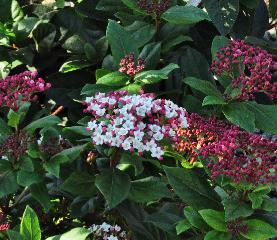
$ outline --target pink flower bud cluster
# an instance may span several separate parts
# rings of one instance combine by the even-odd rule
[[[119,72],[124,73],[132,77],[136,74],[140,72],[144,69],[144,61],[140,58],[139,57],[137,65],[135,62],[135,57],[133,53],[126,55],[122,60],[121,58]]]
[[[111,225],[105,222],[104,221],[101,225],[97,225],[93,224],[90,228],[90,230],[93,234],[95,238],[95,240],[125,240],[129,239],[126,232],[118,225]]]
[[[224,121],[220,121],[215,118],[211,117],[206,119],[195,113],[190,113],[187,117],[189,127],[185,129],[181,128],[177,129],[177,134],[180,139],[181,140],[173,145],[176,151],[186,154],[187,159],[190,159],[191,164],[197,161],[198,153],[201,148],[210,142],[216,141],[221,132],[225,131],[229,127]]]
[[[156,0],[158,1],[150,0],[138,0],[138,4],[139,8],[140,8],[144,10],[149,14],[153,14],[154,13],[158,15],[159,15],[165,11],[169,8],[172,1],[173,0]]]
[[[51,84],[46,82],[42,79],[37,77],[37,72],[28,71],[15,75],[9,76],[4,79],[0,80],[0,107],[6,106],[16,111],[19,108],[18,103],[19,100],[25,102],[36,101],[37,97],[38,96],[34,96],[35,93],[42,92],[50,88]]]
[[[216,141],[208,143],[200,149],[200,155],[210,159],[208,167],[211,171],[211,175],[214,179],[220,175],[224,175],[230,178],[236,183],[246,183],[256,185],[264,184],[276,181],[277,177],[276,170],[277,172],[277,142],[268,140],[257,134],[249,133],[240,129],[238,126],[231,126],[220,133]]]
[[[1,211],[0,213],[0,232],[3,231],[9,230],[10,229],[10,225],[7,221],[7,220],[5,216]]]
[[[85,104],[88,108],[84,111],[92,114],[93,118],[88,124],[87,130],[92,131],[92,140],[95,145],[105,145],[117,147],[126,151],[135,152],[142,156],[144,152],[150,152],[153,158],[162,159],[164,154],[164,142],[168,142],[173,143],[179,140],[176,132],[179,126],[183,128],[187,127],[186,111],[169,100],[161,99],[155,99],[153,94],[128,95],[128,91],[117,91],[119,92],[102,93],[98,93],[93,97],[86,97]]]
[[[0,157],[3,156],[10,158],[10,157],[16,160],[18,160],[21,156],[25,154],[28,148],[28,144],[32,142],[32,140],[25,131],[21,130],[12,134],[8,137],[5,140],[0,146]]]
[[[227,228],[228,232],[232,234],[233,237],[239,237],[241,233],[245,233],[244,234],[248,232],[249,230],[249,228],[247,224],[243,223],[241,219],[237,219],[233,221],[227,223]]]
[[[231,82],[233,88],[238,88],[240,92],[236,97],[237,100],[251,100],[255,99],[255,94],[260,93],[264,93],[271,99],[277,98],[277,82],[273,82],[272,76],[271,69],[274,68],[274,63],[272,55],[267,52],[259,47],[254,47],[245,43],[244,41],[240,40],[233,40],[225,47],[220,49],[216,56],[217,59],[212,61],[211,70],[213,73],[219,77],[226,75],[232,78],[232,84]],[[231,96],[227,95],[225,96],[229,99],[231,99]]]

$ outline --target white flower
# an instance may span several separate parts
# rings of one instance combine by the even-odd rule
[[[155,133],[159,132],[161,129],[161,127],[157,125],[150,125],[149,127],[151,131],[153,131]]]
[[[120,128],[118,132],[119,135],[124,136],[128,134],[128,130],[124,128]]]
[[[151,156],[155,158],[159,158],[158,159],[162,157],[164,153],[164,151],[159,147],[155,147],[157,148],[152,148],[151,151]]]
[[[131,143],[127,140],[125,140],[122,144],[122,148],[126,151],[130,150],[131,146]]]
[[[169,132],[168,132],[171,137],[173,137],[177,134],[176,133],[173,129],[170,129]]]
[[[119,239],[115,236],[111,235],[106,239],[111,240],[117,240]]]
[[[105,232],[109,232],[109,231],[111,227],[111,225],[106,223],[107,222],[103,222],[100,226],[100,229],[104,231]]]
[[[97,135],[93,137],[93,141],[94,141],[96,145],[102,145],[104,142],[103,136],[99,134],[97,134]]]
[[[142,122],[141,122],[137,125],[140,130],[144,130],[146,126],[147,125]]]
[[[155,140],[159,141],[163,139],[164,138],[164,134],[163,134],[159,132],[156,133],[152,136],[156,139]]]
[[[146,113],[147,110],[145,106],[140,106],[142,107],[138,107],[136,110],[138,116],[144,117]]]
[[[129,121],[127,121],[123,124],[123,128],[127,130],[130,130],[134,128],[134,126],[133,122]]]
[[[95,232],[99,229],[99,225],[97,225],[93,224],[89,229],[91,232]]]
[[[94,130],[97,126],[97,123],[95,119],[94,121],[92,121],[88,122],[88,127],[90,130]]]
[[[120,232],[121,231],[121,227],[117,225],[116,226],[115,224],[114,229],[116,232]]]
[[[142,141],[142,140],[144,136],[144,132],[143,132],[139,130],[135,131],[134,132],[134,136],[136,140],[141,141]]]
[[[114,125],[117,126],[122,124],[123,120],[123,118],[115,118],[114,121]]]
[[[105,108],[101,109],[98,109],[96,112],[97,115],[99,116],[103,116],[105,114],[106,110]]]

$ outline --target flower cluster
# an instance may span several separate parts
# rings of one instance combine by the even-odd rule
[[[186,110],[179,107],[171,101],[163,99],[155,99],[153,94],[128,95],[128,91],[119,91],[117,92],[111,92],[107,94],[103,93],[98,93],[93,97],[86,97],[85,104],[88,108],[84,111],[92,114],[93,118],[88,124],[87,130],[92,131],[92,138],[95,145],[105,145],[117,147],[130,152],[136,151],[140,156],[145,152],[150,152],[153,158],[163,159],[164,151],[164,142],[170,143],[178,141],[178,137],[176,131],[178,126],[185,128],[187,127]]]
[[[0,146],[0,157],[3,156],[10,157],[16,160],[18,160],[21,156],[25,154],[28,148],[28,144],[32,142],[32,140],[28,134],[25,131],[21,130],[12,134],[8,137],[5,140]]]
[[[277,82],[273,82],[271,70],[274,66],[273,56],[266,51],[258,47],[254,47],[245,43],[244,41],[240,40],[233,40],[225,47],[220,49],[216,56],[217,59],[212,62],[211,69],[215,74],[219,77],[226,75],[232,78],[232,87],[240,90],[239,94],[236,97],[237,100],[251,100],[255,99],[255,94],[260,93],[264,93],[271,99],[277,98]],[[227,98],[232,98],[228,95],[226,95]]]
[[[0,81],[0,107],[6,106],[16,111],[19,108],[18,103],[19,101],[26,102],[35,101],[37,98],[37,96],[34,96],[35,93],[42,92],[50,88],[51,84],[46,82],[42,79],[37,77],[37,73],[35,72],[26,71],[26,72],[11,76],[5,78]]]
[[[138,4],[139,8],[140,8],[144,10],[148,13],[151,14],[156,13],[154,14],[159,15],[165,11],[170,7],[171,1],[172,0],[155,0],[157,1],[151,0],[138,0]]]
[[[0,213],[0,232],[3,231],[9,230],[10,229],[10,225],[7,221],[7,220],[5,216],[1,211]]]
[[[214,179],[220,175],[224,175],[232,179],[236,183],[243,183],[241,182],[257,185],[276,181],[277,177],[276,173],[277,169],[277,160],[276,156],[277,142],[266,139],[260,135],[246,132],[235,126],[231,126],[219,135],[217,141],[211,142],[200,149],[200,155],[210,159],[208,167],[211,171],[211,175]]]
[[[137,65],[135,62],[135,57],[133,53],[126,55],[122,60],[121,58],[119,72],[124,73],[132,77],[136,74],[144,69],[144,61],[140,58],[139,57]]]
[[[126,231],[122,230],[122,229],[120,226],[116,225],[111,225],[105,222],[100,225],[97,225],[93,224],[90,228],[91,232],[95,235],[93,236],[96,237],[96,240],[127,240],[128,238]]]
[[[237,219],[233,221],[227,223],[227,228],[228,232],[230,232],[231,233],[233,237],[239,237],[241,233],[245,233],[244,234],[248,232],[249,230],[249,229],[248,225],[243,223],[241,219]]]
[[[174,144],[174,147],[176,151],[186,154],[191,164],[197,160],[198,152],[201,148],[210,142],[216,141],[219,135],[229,127],[225,122],[217,120],[216,118],[210,118],[206,119],[195,113],[190,113],[187,117],[189,127],[185,129],[181,128],[177,129],[177,134],[180,140],[180,141]]]

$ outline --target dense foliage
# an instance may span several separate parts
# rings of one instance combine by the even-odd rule
[[[277,93],[277,43],[276,39],[277,17],[277,0],[100,0],[56,1],[48,0],[38,3],[16,0],[0,0],[0,240],[167,240],[189,239],[220,240],[236,239],[265,240],[277,237],[277,202],[276,198],[277,162]]]

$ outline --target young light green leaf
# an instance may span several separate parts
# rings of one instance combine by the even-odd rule
[[[97,84],[101,84],[109,86],[118,87],[120,87],[125,86],[128,81],[129,81],[129,77],[127,75],[117,71],[115,72],[109,73],[101,77],[97,80]]]
[[[208,232],[205,236],[204,240],[230,240],[232,239],[232,235],[229,233],[221,232],[214,230],[212,230]]]
[[[45,240],[86,240],[87,238],[91,233],[92,232],[85,228],[75,228],[71,230],[70,231],[60,235],[58,235],[51,237],[50,237]]]
[[[38,218],[36,214],[33,209],[28,206],[27,206],[24,211],[20,226],[20,234],[27,240],[41,240],[41,231]]]
[[[223,105],[228,104],[224,101],[226,100],[222,97],[216,96],[207,96],[203,99],[202,106],[213,105]]]

